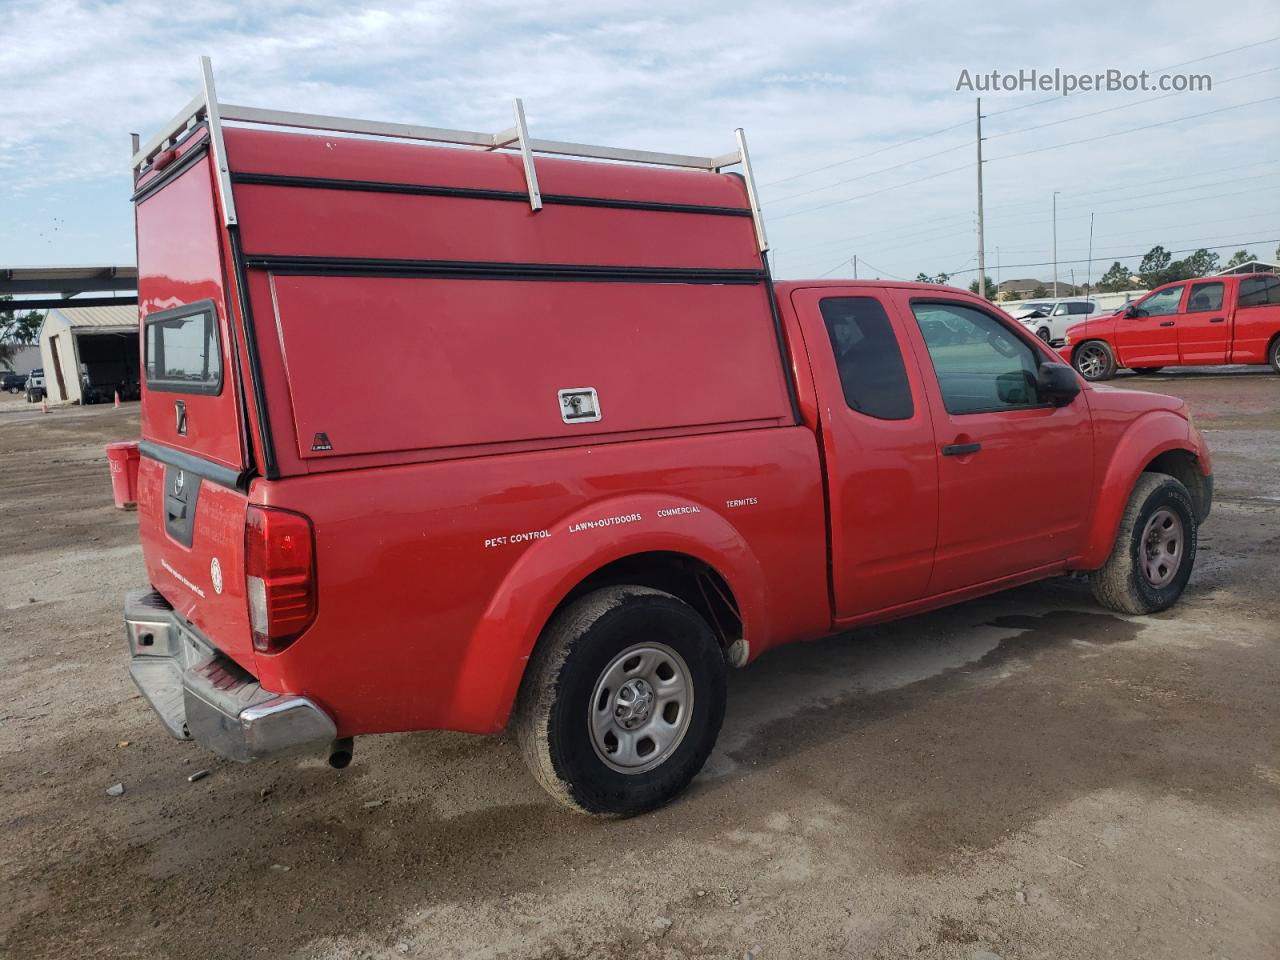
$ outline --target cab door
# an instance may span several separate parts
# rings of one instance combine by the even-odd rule
[[[1179,363],[1177,319],[1186,289],[1184,283],[1156,291],[1134,304],[1117,318],[1114,333],[1119,363],[1130,368],[1172,365]]]
[[[1077,555],[1082,548],[1093,495],[1093,448],[1091,419],[1084,394],[1059,408],[1041,400],[1035,391],[1039,365],[1055,361],[1048,351],[994,311],[973,301],[897,290],[899,313],[914,321],[910,333],[922,366],[927,366],[926,393],[933,415],[933,437],[938,455],[939,514],[937,548],[927,593],[936,595],[1032,571]]]
[[[924,393],[923,372],[904,334],[903,325],[876,289],[827,287],[794,290],[791,295],[814,378],[829,500],[832,591],[835,617],[841,620],[906,603],[924,596],[932,568],[938,521],[938,469],[930,407]]]
[[[1226,363],[1229,335],[1224,299],[1225,282],[1221,281],[1206,281],[1191,284],[1184,309],[1175,319],[1179,348],[1179,357],[1182,364],[1209,365]]]

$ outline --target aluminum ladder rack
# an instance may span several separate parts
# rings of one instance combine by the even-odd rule
[[[210,130],[211,148],[219,180],[223,221],[228,227],[237,223],[222,127],[224,122],[319,130],[363,136],[430,142],[488,150],[517,149],[521,155],[532,211],[542,208],[534,155],[543,154],[693,169],[717,173],[730,166],[741,165],[760,253],[769,250],[744,130],[735,129],[736,149],[730,153],[708,157],[619,148],[530,138],[521,98],[513,101],[514,126],[495,134],[273,110],[223,103],[217,100],[211,60],[206,56],[200,58],[203,81],[202,89],[167,125],[144,144],[136,133],[132,135],[132,170],[135,183],[150,167],[157,155],[173,147],[186,132],[203,121]]]

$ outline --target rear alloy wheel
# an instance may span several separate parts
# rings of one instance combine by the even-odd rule
[[[1134,373],[1145,376],[1155,374],[1164,368],[1161,366],[1153,366],[1149,367],[1138,367],[1132,368]]]
[[[1147,614],[1161,611],[1173,605],[1183,592],[1194,565],[1198,536],[1194,509],[1189,492],[1181,482],[1171,476],[1155,473],[1143,473],[1136,484],[1122,518],[1116,541],[1105,566],[1089,575],[1094,597],[1105,607],[1127,614]]]
[[[1107,380],[1114,376],[1116,369],[1115,359],[1109,347],[1105,342],[1094,340],[1083,343],[1073,354],[1073,365],[1085,380],[1092,382]]]
[[[525,674],[516,714],[516,733],[530,771],[553,797],[577,811],[599,816],[627,817],[663,806],[683,790],[703,766],[718,736],[725,708],[726,663],[719,644],[705,621],[692,607],[670,594],[642,586],[620,586],[598,589],[569,604],[545,629]]]
[[[1269,357],[1270,364],[1275,372],[1280,373],[1280,336],[1277,336],[1272,342],[1270,346]]]

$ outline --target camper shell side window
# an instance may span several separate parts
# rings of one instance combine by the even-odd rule
[[[147,315],[144,324],[144,366],[146,383],[151,390],[180,393],[218,395],[222,387],[222,358],[217,315],[213,301],[206,300]]]

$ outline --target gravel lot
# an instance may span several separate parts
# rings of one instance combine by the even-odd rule
[[[1215,453],[1218,495],[1187,596],[1174,610],[1152,618],[1122,618],[1099,610],[1078,581],[1053,581],[906,621],[777,652],[731,678],[729,716],[714,760],[685,797],[664,811],[622,823],[595,823],[560,810],[526,776],[513,742],[440,733],[387,736],[358,742],[353,767],[336,773],[317,758],[235,766],[168,738],[125,674],[121,595],[144,580],[134,515],[112,509],[103,443],[137,436],[137,406],[60,409],[43,416],[15,397],[0,400],[0,957],[716,957],[1122,958],[1280,957],[1280,376],[1254,368],[1117,379],[1117,384],[1187,397]]]

